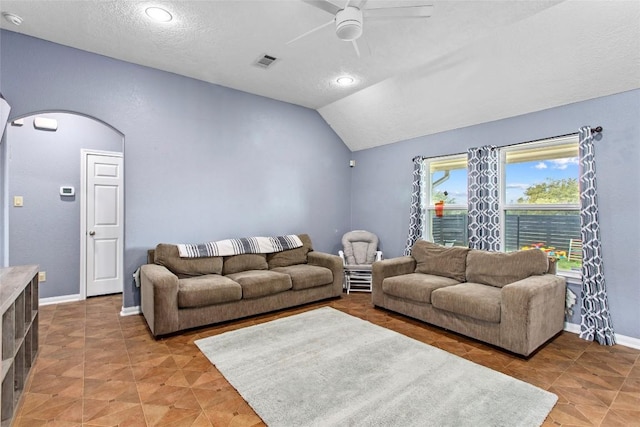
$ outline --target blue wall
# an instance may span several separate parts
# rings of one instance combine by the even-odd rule
[[[34,116],[24,118],[24,126],[7,126],[6,144],[2,147],[9,153],[7,165],[9,213],[8,247],[9,265],[22,265],[36,262],[47,277],[40,287],[40,298],[79,294],[80,290],[80,224],[81,212],[79,191],[81,187],[81,149],[122,152],[123,138],[121,134],[102,123],[83,116],[64,113],[36,115],[57,120],[58,128],[56,132],[36,130],[33,125]],[[61,186],[74,186],[77,193],[74,197],[60,196],[59,191]],[[12,207],[12,200],[15,195],[23,196],[24,207]]]
[[[598,179],[600,221],[605,273],[613,324],[617,333],[640,339],[640,282],[636,268],[640,257],[640,89],[628,92],[586,101],[525,115],[436,134],[357,152],[353,155],[357,162],[352,179],[352,227],[370,230],[378,234],[386,258],[402,255],[406,243],[413,170],[412,158],[417,155],[432,156],[463,153],[470,147],[491,144],[500,146],[552,137],[577,132],[581,125],[603,126],[604,131],[596,146],[596,163]],[[579,323],[579,316],[574,316],[573,322]],[[571,287],[579,294],[579,286]]]
[[[597,162],[604,265],[614,326],[619,334],[640,338],[640,285],[634,268],[640,256],[638,214],[640,210],[640,91],[636,90],[512,118],[422,137],[352,154],[315,111],[156,70],[125,63],[10,32],[0,30],[0,90],[12,104],[12,118],[42,110],[70,110],[93,116],[115,127],[125,135],[125,177],[126,193],[125,272],[128,277],[145,259],[145,251],[159,242],[195,242],[246,235],[309,232],[317,250],[337,252],[342,233],[350,229],[369,229],[379,235],[386,258],[402,254],[407,233],[413,157],[419,155],[434,156],[465,152],[468,147],[488,144],[505,145],[576,132],[581,125],[603,125],[603,137],[597,144]],[[125,283],[124,306],[138,305],[139,293],[128,279]],[[347,168],[350,157],[358,162],[354,169]]]
[[[104,121],[125,135],[125,274],[124,307],[139,305],[139,292],[130,279],[136,268],[146,261],[146,251],[160,242],[199,242],[232,237],[309,232],[316,250],[337,252],[342,234],[349,229],[350,169],[348,165],[350,151],[316,111],[180,76],[115,60],[7,31],[0,31],[0,90],[12,106],[11,118],[42,110],[64,110],[82,113]],[[12,258],[27,260],[22,254],[11,254]]]

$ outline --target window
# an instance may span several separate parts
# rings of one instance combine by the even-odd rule
[[[581,256],[576,254],[575,247],[580,242],[578,142],[577,136],[570,136],[532,143],[522,144],[501,149],[501,173],[503,221],[502,225],[503,247],[506,252],[529,248],[539,248],[558,259],[558,270],[579,271],[581,266]]]
[[[500,203],[502,214],[501,225],[502,247],[505,252],[537,248],[543,250],[558,260],[558,270],[569,277],[572,270],[577,278],[581,268],[581,250],[578,148],[578,137],[576,135],[500,148]],[[467,154],[425,159],[425,207],[425,229],[422,234],[426,239],[445,246],[468,246]]]
[[[428,202],[426,209],[426,216],[425,233],[426,239],[445,246],[468,246],[467,193],[467,158],[466,154],[434,158],[425,160],[426,182],[427,182],[425,198]]]

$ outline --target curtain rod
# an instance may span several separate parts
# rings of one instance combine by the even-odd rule
[[[467,151],[463,152],[447,154],[432,156],[422,156],[418,155],[411,159],[414,161],[417,159],[425,160],[426,159],[431,159],[441,157],[448,157],[462,155],[467,155]]]
[[[550,137],[529,141],[510,144],[508,144],[497,148],[509,147],[515,145],[538,142],[550,139],[559,138],[570,136],[579,134],[577,132],[576,132]],[[416,156],[411,160],[414,161],[417,159],[425,160],[425,159],[448,156],[452,156],[466,154],[466,152],[461,153],[454,153],[445,155],[437,156]],[[603,132],[603,127],[598,125],[594,127],[590,127],[591,132],[595,134],[599,134],[599,133]]]

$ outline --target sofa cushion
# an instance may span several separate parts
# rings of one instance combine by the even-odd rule
[[[162,265],[178,276],[194,276],[210,274],[221,274],[223,263],[222,257],[186,258],[179,257],[178,247],[173,244],[158,244],[155,250],[154,259],[155,264]]]
[[[502,287],[510,283],[535,275],[545,274],[548,269],[548,259],[546,254],[542,251],[535,249],[530,250],[523,250],[509,253],[474,250],[470,251],[467,257],[467,269],[466,274],[468,282],[475,282],[498,287]]]
[[[242,254],[232,256],[224,257],[224,262],[222,268],[222,274],[227,275],[244,271],[255,270],[266,270],[268,267],[265,254]]]
[[[237,301],[242,298],[242,290],[240,285],[232,280],[226,277],[215,274],[213,275],[204,275],[182,279],[178,279],[178,307],[183,308],[190,308]]]
[[[501,289],[496,287],[475,283],[462,283],[457,285],[438,289],[432,293],[431,298],[433,307],[441,310],[444,310],[475,319],[495,323],[499,323],[501,318]]]
[[[305,264],[300,264],[284,267],[277,267],[270,271],[288,274],[291,278],[293,290],[301,290],[333,283],[333,275],[330,269],[323,267]]]
[[[458,284],[459,282],[454,279],[440,276],[418,273],[411,273],[402,275],[385,278],[382,283],[382,291],[386,294],[400,298],[423,303],[431,303],[432,292],[437,289]]]
[[[312,246],[310,237],[306,234],[298,235],[304,246],[298,248],[274,253],[267,254],[268,267],[271,269],[279,267],[285,267],[298,264],[303,264],[307,263],[307,256],[308,252],[312,251]]]
[[[282,273],[265,270],[252,270],[229,274],[227,277],[235,281],[242,287],[242,299],[258,298],[286,291],[292,289],[292,282],[290,276]]]
[[[462,247],[446,247],[423,240],[418,240],[414,245],[412,249],[412,255],[416,262],[416,267],[415,272],[420,273],[429,274],[451,278],[461,282],[465,282],[466,260],[469,249]]]

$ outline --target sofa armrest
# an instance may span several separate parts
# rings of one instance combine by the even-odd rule
[[[401,275],[413,273],[416,267],[416,260],[411,256],[403,256],[379,261],[375,261],[372,265],[372,301],[375,306],[381,303],[383,294],[382,287],[382,283],[385,278]]]
[[[142,312],[154,336],[166,334],[179,330],[178,311],[178,277],[167,269],[166,267],[154,264],[147,264],[142,266],[140,271],[141,287],[141,306]]]
[[[530,276],[531,277],[503,286],[501,293],[501,336],[502,346],[514,352],[527,356],[537,348],[564,328],[564,320],[566,293],[566,280],[562,277],[549,274]]]
[[[343,261],[339,256],[322,252],[312,251],[307,254],[307,264],[325,267],[331,270],[333,275],[333,284],[334,296],[340,296],[343,288],[344,272]]]

